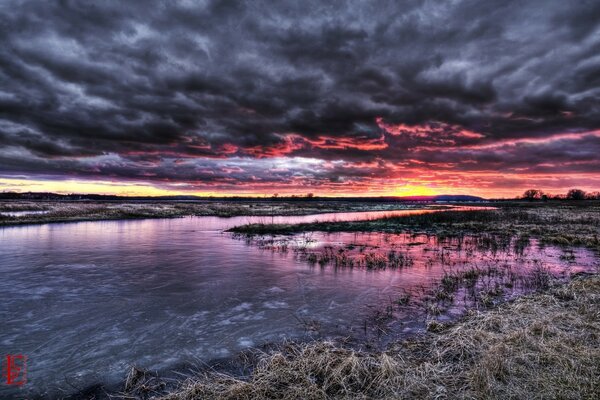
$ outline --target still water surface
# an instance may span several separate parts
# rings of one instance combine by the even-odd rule
[[[34,225],[0,229],[0,301],[0,350],[2,354],[19,353],[28,355],[28,381],[24,392],[54,395],[98,382],[118,382],[131,364],[157,370],[171,368],[184,362],[198,363],[217,358],[228,357],[246,348],[289,338],[306,337],[306,326],[299,321],[318,321],[320,336],[346,335],[357,330],[379,305],[411,287],[429,284],[443,272],[443,267],[417,262],[413,267],[400,270],[371,271],[364,269],[316,268],[292,253],[271,251],[232,237],[224,229],[251,222],[283,222],[290,223],[374,218],[383,215],[411,213],[416,211],[342,213],[295,217],[237,217],[233,218],[201,217]],[[317,245],[367,240],[354,234],[317,235],[313,239]],[[560,261],[558,249],[543,250],[544,262],[556,268],[570,268]],[[577,250],[578,269],[591,268],[595,258],[584,250]],[[384,237],[370,234],[368,240],[382,241]],[[5,385],[0,385],[0,393],[12,394]]]

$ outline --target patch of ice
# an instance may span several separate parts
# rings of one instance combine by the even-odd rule
[[[247,302],[244,302],[233,308],[232,307],[232,311],[236,312],[248,310],[252,308],[252,304]]]
[[[247,337],[242,337],[238,339],[238,344],[243,347],[250,347],[254,345],[254,342],[250,339]]]
[[[270,309],[277,309],[284,308],[288,307],[288,304],[284,301],[268,301],[263,303],[264,307]]]

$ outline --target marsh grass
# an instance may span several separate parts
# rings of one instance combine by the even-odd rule
[[[469,267],[465,269],[446,271],[437,284],[423,294],[420,300],[428,316],[427,329],[440,329],[435,317],[444,314],[451,308],[461,307],[466,310],[473,309],[483,309],[491,307],[507,299],[505,291],[510,290],[511,295],[543,291],[548,289],[551,281],[555,279],[550,271],[541,264],[537,264],[528,271],[521,271],[518,275],[510,267],[496,264],[492,264],[481,267]]]
[[[411,398],[434,399],[442,398],[531,399],[565,398],[594,399],[600,398],[600,277],[594,276],[574,280],[566,286],[551,287],[547,292],[526,296],[486,312],[473,312],[455,325],[431,322],[431,332],[415,338],[398,342],[385,352],[366,352],[343,347],[326,340],[306,344],[287,343],[261,356],[249,376],[236,376],[212,371],[189,378],[176,389],[159,398],[165,400],[215,399],[258,399]],[[130,385],[125,394],[134,393],[136,389]]]
[[[294,251],[299,259],[306,261],[313,265],[317,264],[322,267],[330,264],[336,268],[364,268],[368,270],[401,269],[413,266],[414,260],[410,254],[391,249],[387,252],[375,251],[366,251],[362,247],[358,254],[352,251],[356,247],[346,248],[335,248],[332,246],[326,246],[320,251],[309,251],[304,248],[299,248],[295,247]],[[283,251],[287,250],[287,245],[280,244],[277,251]]]
[[[274,215],[291,216],[309,215],[323,213],[369,211],[388,211],[409,209],[417,206],[393,202],[384,202],[378,203],[338,201],[254,201],[250,200],[240,201],[213,201],[207,200],[187,201],[87,201],[0,201],[0,225],[14,225],[59,222],[159,218],[173,218],[189,216],[214,216],[223,217],[246,216],[264,216],[266,225]],[[1,213],[16,211],[45,211],[44,214],[32,215],[10,216]]]
[[[592,201],[579,204],[570,203],[530,204],[515,203],[497,204],[499,209],[491,210],[447,211],[414,215],[398,216],[360,221],[336,222],[321,222],[297,224],[252,224],[236,227],[230,230],[238,234],[253,235],[262,235],[275,234],[280,235],[314,231],[329,232],[377,232],[398,233],[407,232],[436,234],[439,238],[486,234],[490,236],[490,246],[503,245],[495,241],[504,236],[508,238],[515,236],[520,237],[515,246],[525,246],[528,239],[534,236],[544,243],[565,246],[583,246],[594,249],[600,250],[600,203]]]

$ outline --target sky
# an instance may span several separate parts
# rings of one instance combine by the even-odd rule
[[[512,197],[531,187],[559,194],[576,187],[589,191],[600,190],[600,1],[460,1],[227,1],[4,1],[0,5],[0,191],[40,191],[145,195],[185,194],[208,195],[282,195],[311,193],[328,196],[468,194],[490,197]]]

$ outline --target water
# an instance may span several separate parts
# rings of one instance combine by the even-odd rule
[[[239,217],[226,219],[214,217],[92,222],[23,226],[0,229],[1,316],[0,347],[2,354],[26,354],[28,358],[28,384],[19,393],[57,395],[98,382],[119,382],[131,364],[157,370],[172,368],[185,362],[197,363],[233,355],[246,348],[285,339],[311,336],[360,335],[363,326],[383,304],[406,290],[432,284],[448,266],[441,263],[431,265],[417,256],[437,244],[419,245],[397,241],[397,245],[410,247],[414,258],[419,258],[411,268],[375,270],[313,266],[295,251],[278,251],[237,239],[222,231],[230,227],[251,222],[302,222],[374,218],[383,215],[420,212],[404,210],[394,212],[342,213],[295,217]],[[386,235],[318,234],[310,239],[311,248],[370,240],[369,244],[378,246],[390,240]],[[568,270],[575,267],[560,258],[561,251],[554,247],[530,253],[555,270]],[[573,255],[577,261],[577,269],[593,268],[594,256],[584,250],[577,250]],[[15,395],[15,390],[0,383],[0,395]],[[293,240],[304,241],[307,235],[296,235]],[[406,324],[411,329],[418,329],[419,324]],[[415,318],[412,312],[399,317]]]
[[[377,275],[389,277],[391,285],[382,290],[372,303],[373,298],[365,298],[362,304],[372,311],[371,315],[357,314],[365,318],[363,326],[348,326],[348,332],[363,342],[368,341],[370,345],[385,345],[399,336],[423,331],[430,321],[445,322],[455,319],[471,308],[485,308],[530,292],[547,288],[553,279],[567,281],[573,274],[595,272],[600,266],[597,255],[583,248],[563,248],[545,245],[532,238],[498,234],[465,235],[461,237],[440,237],[425,234],[353,233],[346,232],[332,233],[311,232],[289,236],[259,236],[246,240],[251,244],[274,253],[292,254],[295,258],[305,262],[317,270],[354,271],[366,271]]]

